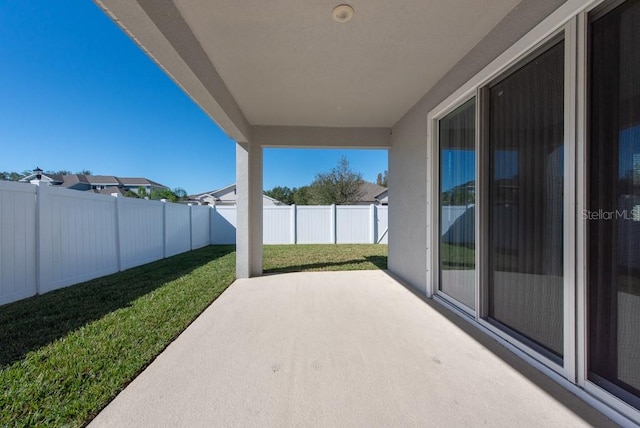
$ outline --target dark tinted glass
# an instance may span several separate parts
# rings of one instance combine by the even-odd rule
[[[640,1],[630,1],[592,22],[590,27],[589,154],[589,196],[588,211],[582,214],[588,225],[588,356],[589,378],[640,409],[640,83]]]
[[[536,347],[553,358],[561,358],[563,351],[563,185],[564,103],[564,42],[559,42],[542,52],[526,64],[490,88],[489,115],[489,151],[490,173],[489,202],[489,316],[497,325]]]

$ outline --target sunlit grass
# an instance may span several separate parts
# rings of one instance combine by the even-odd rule
[[[209,305],[235,280],[235,255],[233,246],[212,246],[0,307],[0,426],[84,426],[149,364]],[[265,272],[378,269],[386,268],[387,245],[285,245],[264,247]]]
[[[208,247],[171,258],[4,306],[0,308],[0,357],[2,364],[0,376],[0,426],[81,426],[101,409],[143,369],[216,298],[233,282],[235,273],[235,255],[232,247]]]
[[[316,245],[269,245],[264,247],[264,273],[282,272],[309,271],[369,270],[387,268],[387,245],[373,244],[320,244]]]

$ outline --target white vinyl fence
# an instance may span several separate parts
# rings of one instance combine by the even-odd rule
[[[289,206],[263,206],[263,243],[268,245],[277,244],[318,244],[375,243],[388,244],[388,207],[375,205],[361,206],[300,206],[293,205]],[[213,209],[212,222],[212,244],[235,244],[236,210],[235,206],[221,207],[216,205]]]
[[[235,244],[236,232],[236,208],[232,206],[194,206],[111,196],[47,186],[35,186],[31,184],[0,181],[0,305],[120,271],[212,244]],[[264,206],[264,244],[327,243],[387,243],[387,207],[383,206]]]
[[[205,206],[191,206],[154,201],[117,197],[54,187],[0,181],[0,305],[158,260],[210,244],[210,208]]]

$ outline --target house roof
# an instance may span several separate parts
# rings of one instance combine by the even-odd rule
[[[330,14],[338,2],[281,0],[269,2],[261,0],[228,1],[220,0],[102,0],[97,3],[235,140],[260,139],[260,133],[252,133],[252,128],[258,126],[350,128],[390,128],[462,58],[518,4],[520,0],[405,0],[397,2],[355,0],[349,3],[356,9],[352,20],[345,23],[334,22]],[[297,140],[296,144],[309,145],[316,142]]]
[[[363,194],[359,202],[368,203],[374,203],[381,202],[386,198],[387,188],[365,181],[362,186]],[[198,200],[204,197],[208,196],[218,200],[220,195],[226,194],[237,188],[235,183],[228,186],[218,189],[188,196],[189,199],[194,200]],[[263,194],[263,197],[279,204],[283,204],[282,202]]]
[[[370,182],[364,182],[361,189],[362,189],[363,193],[362,197],[360,198],[360,202],[364,202],[375,203],[379,201],[378,196],[383,193],[387,191],[387,188],[380,186]]]
[[[151,180],[145,178],[131,177],[118,177],[119,181],[125,186],[150,186],[167,187],[163,185]]]
[[[198,198],[209,195],[210,196],[216,199],[219,195],[228,193],[236,189],[236,183],[233,183],[233,184],[226,186],[222,188],[213,190],[206,192],[201,193],[188,196],[191,199],[197,200]]]
[[[90,183],[85,175],[79,174],[74,174],[72,175],[68,175],[60,176],[62,180],[62,186],[66,187],[70,187],[76,184],[81,183],[89,185]]]
[[[108,187],[110,188],[100,189],[93,189],[92,192],[96,193],[101,194],[112,195],[110,194],[116,193],[120,195],[125,196],[125,192],[122,188],[118,187]]]
[[[49,181],[56,184],[59,184],[63,182],[63,177],[62,175],[52,174],[48,174],[42,173],[41,176],[41,180]],[[19,179],[20,182],[29,182],[32,180],[36,179],[36,175],[37,174],[34,173],[27,175]]]
[[[92,185],[123,185],[118,178],[114,176],[98,175],[84,175],[85,179]]]
[[[80,183],[93,186],[98,185],[104,185],[112,187],[129,186],[152,186],[166,188],[168,187],[161,184],[143,177],[119,177],[108,175],[95,175],[73,174],[68,175],[48,174],[42,174],[42,177],[46,180],[64,187],[71,187]],[[31,174],[20,179],[20,181],[27,182],[35,179],[35,174]]]
[[[191,195],[188,196],[189,199],[197,201],[207,197],[211,197],[217,201],[224,203],[224,202],[228,202],[235,203],[236,198],[234,196],[233,198],[221,199],[221,197],[225,195],[235,191],[236,187],[236,183],[231,184],[225,187],[207,192]],[[282,202],[263,194],[263,199],[266,199],[272,202],[276,205],[287,205]]]

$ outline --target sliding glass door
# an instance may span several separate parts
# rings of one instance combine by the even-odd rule
[[[583,220],[587,221],[588,238],[588,375],[590,380],[640,409],[640,1],[629,1],[614,9],[592,15],[590,28],[589,149],[588,211],[583,214]]]
[[[554,360],[560,361],[563,354],[563,227],[564,145],[564,42],[560,41],[536,54],[527,62],[488,88],[488,138],[486,150],[488,150],[488,270],[489,289],[488,321]]]
[[[437,248],[430,261],[437,266],[429,291],[475,317],[479,324],[636,421],[640,421],[640,0],[608,0],[587,5],[560,28],[537,38],[545,40],[493,71],[480,74],[430,113],[430,135],[439,143],[430,150],[429,167],[438,172],[431,182],[437,184],[438,206],[430,214],[439,226],[438,235],[429,237],[428,248]]]
[[[475,141],[475,122],[476,118],[475,99],[471,99],[439,121],[440,161],[440,214],[439,218],[440,230],[440,277],[439,290],[446,295],[473,310],[475,306],[475,203],[476,194],[475,169],[476,158]]]

